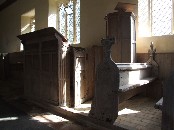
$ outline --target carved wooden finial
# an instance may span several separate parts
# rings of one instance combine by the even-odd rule
[[[147,62],[145,63],[153,65],[152,66],[153,71],[152,69],[153,72],[153,75],[156,76],[158,76],[158,65],[156,61],[155,62],[156,48],[154,48],[154,46],[153,42],[151,42],[150,47],[150,49],[148,51],[149,54],[149,58]]]
[[[115,39],[113,38],[110,38],[106,39],[102,39],[101,42],[103,47],[104,57],[104,62],[109,62],[107,61],[111,60],[111,48],[114,43],[115,43]]]
[[[149,48],[148,52],[150,55],[150,59],[151,57],[154,61],[155,59],[156,48],[154,48],[153,42],[151,42],[150,46],[150,50]]]

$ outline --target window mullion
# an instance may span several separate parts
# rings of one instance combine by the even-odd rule
[[[72,42],[76,43],[77,42],[76,35],[77,35],[76,32],[76,3],[78,2],[74,1],[72,2],[74,2],[73,6],[74,4],[73,9],[73,15],[74,13],[73,17],[74,15],[73,20],[73,28],[74,28],[73,30],[74,34],[73,32],[74,36],[74,41]]]

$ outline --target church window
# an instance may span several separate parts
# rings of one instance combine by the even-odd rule
[[[59,29],[58,29],[60,33],[66,37],[71,44],[76,44],[80,43],[80,0],[71,0],[69,1],[67,2],[69,3],[63,3],[59,4],[59,11],[58,9],[59,20],[58,25]]]
[[[138,15],[139,31],[139,35],[142,36],[154,36],[171,35],[173,32],[173,4],[172,0],[138,0]]]

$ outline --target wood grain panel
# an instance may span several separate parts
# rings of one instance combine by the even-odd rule
[[[168,77],[170,72],[173,71],[174,71],[174,66],[173,68],[174,62],[174,53],[157,53],[155,57],[155,59],[159,66],[159,78],[164,81],[165,81],[167,77]],[[148,59],[148,54],[146,53],[137,53],[137,62],[142,63],[146,62]]]
[[[171,71],[174,71],[174,53],[157,53],[155,57],[155,61],[158,63],[159,67],[159,80],[153,83],[151,86],[153,86],[152,88],[148,89],[148,95],[151,97],[160,98],[160,96],[162,96],[164,84],[165,84],[167,78],[168,78]],[[148,59],[148,53],[137,53],[137,62],[143,63],[147,61]]]
[[[38,101],[42,101],[50,103],[56,105],[64,106],[67,102],[67,95],[66,90],[70,84],[68,83],[69,81],[69,76],[67,76],[67,65],[68,67],[66,55],[67,53],[67,47],[63,41],[65,42],[66,40],[62,35],[53,28],[50,27],[33,32],[17,36],[22,42],[24,45],[24,53],[25,57],[24,64],[25,83],[24,87],[25,95],[26,96],[30,99],[34,99]]]

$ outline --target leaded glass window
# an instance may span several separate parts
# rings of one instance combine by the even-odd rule
[[[76,17],[75,15],[76,19],[75,17],[76,21],[76,42],[79,43],[80,43],[80,0],[77,0],[76,7]]]
[[[62,33],[68,40],[68,42],[72,43],[70,44],[75,44],[80,43],[80,0],[71,0],[67,3],[61,3],[59,7],[59,25],[58,23],[60,33]]]
[[[147,33],[149,35],[152,36],[170,35],[172,35],[173,25],[173,5],[172,0],[138,0],[138,14],[139,30],[139,34],[142,36],[146,36]]]
[[[172,0],[152,0],[152,34],[153,36],[168,35],[172,33]]]
[[[67,38],[70,43],[73,43],[74,41],[74,21],[73,6],[74,6],[72,1],[71,0],[68,4],[68,6],[69,7],[65,8],[65,10],[67,14]]]
[[[138,21],[139,25],[138,23],[139,35],[142,36],[148,36],[152,34],[148,32],[150,32],[150,27],[149,29],[150,25],[150,20],[149,22],[150,18],[149,11],[150,11],[149,4],[148,0],[139,0],[138,3]]]
[[[66,31],[65,28],[66,30],[65,26],[66,14],[64,9],[65,9],[64,5],[62,4],[59,9],[59,20],[60,18],[59,23],[59,30],[62,35],[66,36],[66,32],[65,34]]]

